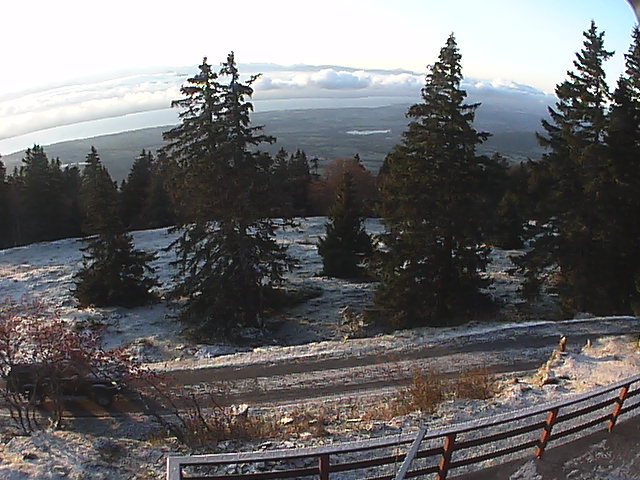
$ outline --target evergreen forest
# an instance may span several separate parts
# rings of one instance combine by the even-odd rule
[[[192,337],[204,340],[232,336],[239,327],[261,328],[283,289],[285,272],[293,265],[286,248],[275,240],[276,231],[296,225],[296,217],[327,216],[326,233],[317,246],[324,264],[322,275],[343,278],[366,278],[378,284],[368,316],[388,328],[447,325],[462,322],[495,308],[484,292],[488,281],[484,273],[493,247],[521,252],[513,257],[519,272],[525,275],[522,297],[531,302],[547,289],[557,291],[563,315],[585,312],[602,315],[634,313],[640,305],[640,91],[640,30],[634,29],[624,71],[611,90],[602,67],[613,54],[606,49],[605,35],[592,21],[565,79],[557,79],[556,102],[541,121],[537,140],[546,153],[518,164],[499,154],[485,155],[477,150],[492,134],[474,128],[475,114],[483,105],[469,102],[462,86],[464,58],[452,33],[427,71],[419,102],[406,111],[408,125],[399,143],[389,152],[379,172],[367,171],[356,151],[351,157],[332,159],[321,172],[316,158],[301,149],[270,154],[266,148],[276,140],[251,122],[254,77],[246,78],[239,72],[233,51],[217,67],[204,58],[171,106],[179,111],[179,123],[164,133],[165,147],[155,152],[141,150],[125,180],[118,186],[100,160],[100,152],[91,147],[83,165],[65,166],[64,159],[50,158],[39,144],[27,149],[21,166],[8,173],[0,160],[0,249],[73,237],[83,237],[83,265],[76,275],[74,296],[81,305],[131,307],[157,301],[157,281],[149,264],[155,253],[135,250],[130,231],[168,227],[178,235],[170,248],[175,253],[173,298],[178,306],[177,318]],[[373,238],[363,229],[364,218],[379,216],[385,233]]]

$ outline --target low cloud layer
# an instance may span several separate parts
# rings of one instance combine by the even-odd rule
[[[393,72],[382,72],[378,73],[361,70],[350,70],[332,67],[328,68],[321,68],[316,71],[309,72],[305,71],[275,71],[263,75],[256,84],[256,91],[286,90],[295,89],[314,88],[330,90],[361,90],[370,89],[374,90],[387,89],[419,89],[424,82],[423,77],[417,74],[406,72],[397,73]]]
[[[0,140],[56,127],[121,116],[133,113],[154,111],[168,108],[172,100],[180,98],[180,88],[194,69],[172,69],[161,72],[150,72],[122,74],[111,78],[80,82],[0,97]],[[410,96],[417,98],[424,83],[424,74],[398,71],[368,71],[334,67],[289,66],[241,66],[241,71],[252,74],[257,70],[264,72],[254,85],[256,102],[281,99],[290,100],[289,105],[297,98],[312,98],[387,97]],[[544,96],[543,92],[529,86],[506,81],[485,81],[465,80],[463,85],[470,93],[484,91],[507,92],[530,96]]]
[[[139,112],[165,108],[170,104],[171,100],[179,97],[179,86],[183,78],[174,73],[169,74],[151,74],[124,76],[108,80],[60,86],[33,91],[7,98],[0,99],[0,140],[39,130]]]

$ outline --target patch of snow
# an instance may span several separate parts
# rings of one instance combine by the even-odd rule
[[[542,480],[543,477],[537,473],[537,469],[536,462],[533,460],[527,462],[523,465],[515,472],[509,477],[509,480]]]
[[[14,437],[5,444],[0,444],[0,478],[7,480],[83,480],[89,478],[98,480],[127,479],[147,480],[163,478],[164,459],[170,448],[163,446],[155,447],[147,443],[123,439],[116,439],[105,437],[95,437],[69,432],[43,432],[36,433],[29,437]]]
[[[379,130],[351,130],[346,132],[347,134],[357,136],[366,136],[378,134],[390,134],[392,130],[388,129]]]

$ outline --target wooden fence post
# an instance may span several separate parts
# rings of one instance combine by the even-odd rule
[[[539,441],[539,444],[536,450],[536,457],[540,458],[543,456],[545,449],[550,437],[553,426],[558,416],[559,408],[554,408],[548,412],[545,424],[542,434]]]
[[[330,458],[329,454],[324,454],[319,456],[319,468],[320,480],[329,480],[329,476]]]
[[[612,431],[616,424],[619,415],[622,409],[624,402],[628,395],[630,385],[626,385],[622,387],[622,388],[618,397],[615,401],[615,405],[609,422],[608,429],[610,431]]]
[[[437,480],[446,480],[451,460],[454,445],[456,437],[455,433],[446,436],[444,441],[443,454],[440,462],[438,471]]]

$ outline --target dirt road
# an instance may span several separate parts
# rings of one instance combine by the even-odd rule
[[[178,391],[187,391],[204,396],[214,395],[218,404],[227,405],[245,403],[254,406],[316,401],[342,395],[365,395],[395,388],[405,383],[415,369],[432,369],[451,377],[466,369],[487,368],[495,374],[534,370],[547,360],[563,335],[568,337],[567,350],[579,351],[587,341],[608,335],[637,334],[640,330],[640,321],[629,317],[596,321],[582,321],[560,322],[534,326],[517,327],[483,333],[466,334],[419,345],[404,345],[389,349],[372,348],[365,353],[350,355],[347,341],[344,349],[319,358],[306,356],[237,366],[231,365],[175,370],[167,377],[168,386]],[[126,396],[113,404],[111,412],[132,412],[140,408],[133,396]],[[82,409],[93,411],[92,407],[83,403]]]

